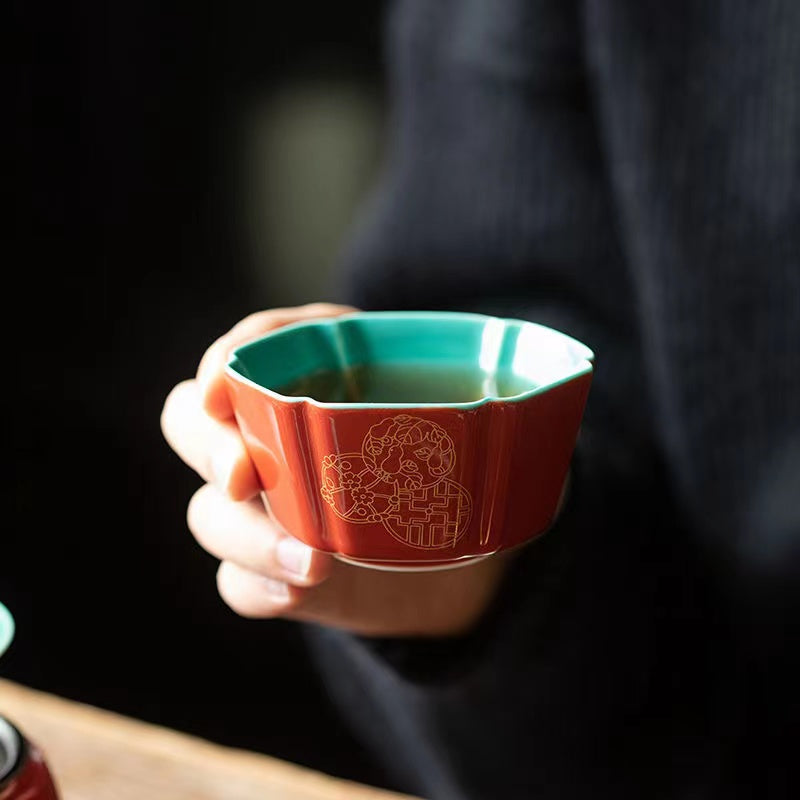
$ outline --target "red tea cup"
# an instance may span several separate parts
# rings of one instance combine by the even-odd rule
[[[226,370],[226,381],[239,428],[258,475],[267,509],[286,531],[311,546],[358,565],[395,570],[433,569],[461,565],[534,539],[548,529],[555,516],[589,392],[593,354],[585,345],[558,331],[531,322],[455,312],[363,312],[283,327],[234,350]],[[426,398],[415,402],[413,392],[396,403],[388,382],[380,399],[319,399],[296,387],[322,385],[324,376],[338,376],[341,387],[356,383],[371,371],[378,375],[425,375]],[[482,388],[478,396],[458,397],[451,376]]]

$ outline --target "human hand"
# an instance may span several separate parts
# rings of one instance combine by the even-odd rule
[[[160,419],[164,437],[177,454],[207,482],[190,500],[187,516],[189,528],[202,548],[222,560],[217,574],[217,588],[224,601],[240,615],[257,618],[283,617],[319,623],[365,635],[384,636],[453,636],[469,630],[487,608],[500,581],[508,555],[496,555],[469,566],[425,573],[393,573],[345,564],[320,551],[314,550],[286,532],[269,516],[259,498],[259,482],[238,430],[224,382],[224,369],[232,349],[277,327],[301,320],[337,316],[355,310],[341,305],[313,304],[300,307],[263,311],[245,318],[211,346],[201,359],[196,378],[178,384],[166,399]]]

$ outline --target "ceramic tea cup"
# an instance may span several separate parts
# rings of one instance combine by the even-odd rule
[[[588,396],[593,370],[591,349],[563,333],[532,322],[456,312],[358,312],[330,319],[297,323],[276,330],[234,350],[226,369],[226,382],[241,433],[260,480],[265,505],[283,529],[309,545],[356,564],[394,570],[421,570],[456,566],[526,542],[546,532],[555,515]]]

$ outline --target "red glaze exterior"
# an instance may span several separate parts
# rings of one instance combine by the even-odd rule
[[[27,740],[23,745],[24,749],[21,764],[8,778],[0,782],[0,800],[60,800],[53,780],[41,752]]]
[[[383,407],[351,408],[285,400],[257,389],[228,370],[225,375],[239,426],[262,484],[266,502],[275,519],[290,533],[313,547],[359,561],[408,568],[440,565],[513,547],[544,533],[554,518],[590,388],[591,372],[521,401],[493,401],[472,409],[439,407],[399,408]]]

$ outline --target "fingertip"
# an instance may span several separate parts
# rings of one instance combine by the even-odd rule
[[[232,435],[226,431],[225,437],[219,440],[216,448],[212,453],[209,460],[210,470],[214,484],[218,490],[231,499],[238,502],[248,500],[255,496],[260,490],[260,483],[252,462],[238,433],[232,432]]]
[[[243,617],[252,619],[278,617],[302,604],[304,590],[280,580],[255,574],[241,568],[230,562],[222,561],[217,573],[217,590],[222,599],[234,612]]]
[[[245,456],[238,458],[229,473],[227,485],[224,489],[231,499],[237,502],[247,501],[258,495],[261,490],[260,482],[249,456]]]
[[[205,381],[200,380],[203,410],[212,418],[222,421],[232,418],[235,413],[229,396],[224,374],[217,374],[207,377]]]

